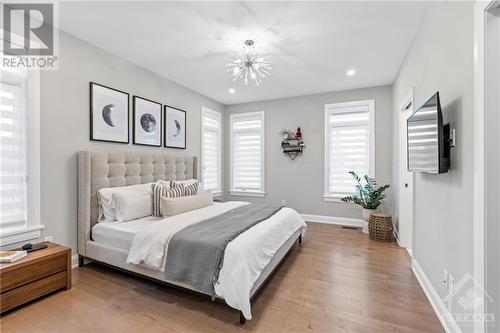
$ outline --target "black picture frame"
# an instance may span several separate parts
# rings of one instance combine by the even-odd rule
[[[163,123],[163,104],[150,99],[135,95],[134,94],[132,99],[133,113],[133,124],[132,135],[133,141],[131,142],[135,145],[149,146],[156,147],[162,147],[162,137],[164,136],[163,131],[164,126]],[[141,143],[136,142],[137,138],[136,137],[136,102],[139,98],[140,99],[151,103],[158,104],[160,109],[159,112],[159,116],[160,118],[158,122],[159,130],[160,131],[159,138],[159,144],[155,144]]]
[[[164,124],[163,128],[164,138],[164,148],[186,149],[187,143],[187,115],[186,111],[179,108],[167,105],[164,105],[163,108],[164,113],[163,118]],[[167,123],[168,119],[168,113],[166,112],[170,111],[170,110],[174,112],[182,112],[183,114],[184,126],[182,131],[183,139],[183,143],[185,143],[181,146],[178,146],[169,144],[169,142],[168,138],[169,132]]]
[[[129,93],[94,82],[89,82],[90,98],[90,141],[106,142],[126,144],[130,144],[130,110],[129,106],[130,102]],[[121,94],[126,95],[126,104],[127,112],[126,110],[127,118],[126,124],[127,140],[125,141],[104,139],[100,139],[95,137],[94,128],[94,88],[96,86],[110,90]]]

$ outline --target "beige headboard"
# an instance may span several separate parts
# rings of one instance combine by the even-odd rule
[[[85,242],[91,239],[91,229],[97,222],[98,214],[97,191],[102,188],[122,186],[153,182],[159,180],[174,180],[197,179],[197,157],[175,156],[160,153],[116,152],[90,151],[80,151],[78,155],[78,254],[85,256]]]

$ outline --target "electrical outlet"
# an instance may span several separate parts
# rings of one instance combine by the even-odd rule
[[[450,295],[454,295],[454,279],[452,275],[450,274],[448,274],[448,291]]]
[[[53,242],[53,236],[46,236],[45,239],[45,241],[49,242]]]
[[[449,290],[449,274],[447,270],[443,270],[443,278],[442,282],[446,289]]]
[[[286,206],[287,202],[286,203],[286,199],[282,199],[281,204],[282,202],[282,206]]]

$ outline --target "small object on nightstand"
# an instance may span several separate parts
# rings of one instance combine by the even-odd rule
[[[48,245],[44,244],[37,245],[33,246],[33,244],[29,243],[28,243],[22,246],[23,251],[24,250],[28,253],[44,249],[48,247]]]
[[[0,263],[8,263],[13,262],[26,256],[28,252],[24,251],[0,251]]]

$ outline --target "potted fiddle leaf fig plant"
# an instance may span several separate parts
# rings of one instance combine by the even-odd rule
[[[377,186],[375,179],[367,175],[362,178],[358,176],[356,172],[352,171],[349,172],[356,181],[355,190],[356,194],[340,199],[344,202],[357,204],[362,207],[363,219],[365,220],[362,231],[368,234],[368,223],[371,213],[374,213],[381,204],[385,196],[383,192],[391,186],[389,185]]]

